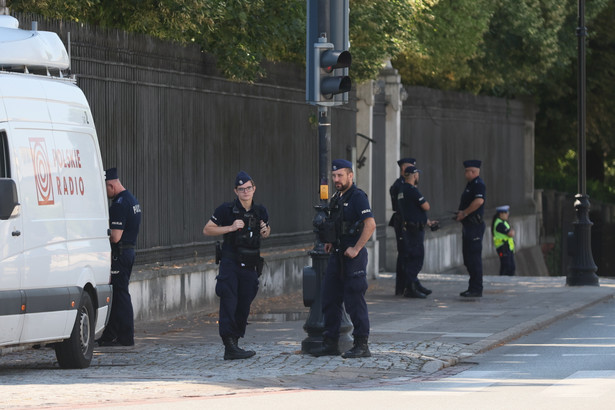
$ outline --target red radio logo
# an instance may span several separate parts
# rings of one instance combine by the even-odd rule
[[[46,144],[44,138],[29,138],[32,159],[33,163],[37,194],[38,202],[39,205],[54,205],[54,198],[52,186],[50,167]]]

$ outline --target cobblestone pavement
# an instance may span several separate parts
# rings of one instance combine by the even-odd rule
[[[0,408],[40,408],[111,407],[128,402],[158,401],[254,392],[306,389],[322,389],[367,388],[439,377],[462,370],[471,364],[465,361],[474,354],[520,336],[585,307],[615,295],[615,282],[601,279],[601,287],[572,288],[564,286],[565,278],[514,278],[486,277],[486,290],[482,299],[468,300],[457,296],[467,282],[467,277],[455,275],[421,275],[423,283],[435,291],[427,300],[404,299],[392,296],[393,280],[385,277],[371,283],[367,298],[372,326],[370,345],[372,358],[346,359],[328,356],[317,358],[301,353],[301,341],[307,336],[302,328],[308,313],[298,294],[256,301],[246,337],[240,340],[240,346],[255,350],[258,355],[248,360],[223,361],[223,347],[217,334],[216,315],[203,313],[161,322],[137,323],[135,347],[97,348],[90,369],[59,370],[52,349],[31,350],[0,356]]]

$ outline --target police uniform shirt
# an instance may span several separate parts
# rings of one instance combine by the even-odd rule
[[[427,212],[421,208],[421,204],[425,204],[426,200],[415,186],[411,184],[403,184],[398,197],[398,207],[402,215],[405,222],[426,224],[427,220]]]
[[[141,220],[141,210],[140,205],[137,200],[128,190],[124,190],[115,196],[112,201],[109,211],[110,217],[110,229],[118,229],[123,230],[122,236],[119,242],[123,243],[135,245]]]
[[[214,213],[210,219],[218,226],[231,226],[236,219],[243,219],[244,214],[247,212],[238,199],[233,200],[235,201],[225,203],[219,206],[214,212]],[[256,205],[252,201],[251,211],[254,212],[255,216],[266,223],[268,223],[268,216],[267,209],[261,205]],[[225,239],[222,245],[222,250],[234,252],[235,250],[231,248],[231,245],[227,239],[228,237],[226,233],[224,236]]]
[[[460,204],[458,209],[463,210],[467,208],[471,204],[474,199],[479,198],[486,199],[486,187],[482,179],[478,176],[468,183],[461,197]],[[485,215],[484,214],[484,203],[473,213],[477,213],[481,216]]]
[[[354,184],[341,197],[339,201],[342,207],[342,220],[347,223],[353,224],[364,220],[373,216],[367,195]],[[343,235],[341,243],[344,247],[351,247],[355,245],[361,235],[361,231],[357,231],[354,235]]]
[[[398,212],[399,211],[398,204],[398,196],[400,192],[402,187],[405,183],[405,181],[403,177],[398,177],[400,178],[396,179],[390,188],[389,192],[390,194],[392,204],[392,208],[394,212]]]

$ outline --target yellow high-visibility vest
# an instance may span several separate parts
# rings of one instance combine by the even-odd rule
[[[497,218],[493,227],[493,235],[494,245],[496,249],[503,245],[506,241],[507,242],[511,251],[514,251],[514,241],[513,237],[511,237],[496,230],[497,226],[502,222],[509,231],[511,225],[506,221],[502,220],[501,218]]]

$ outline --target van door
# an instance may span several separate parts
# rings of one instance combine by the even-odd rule
[[[23,325],[24,316],[21,307],[24,303],[21,288],[21,279],[24,267],[24,261],[23,250],[24,244],[22,232],[23,224],[22,213],[18,205],[8,219],[0,219],[0,330],[0,345],[9,345],[18,342]],[[11,172],[12,158],[10,154],[10,146],[6,129],[2,129],[0,123],[0,179],[11,179],[16,182],[13,173]],[[10,194],[7,192],[0,192],[4,196]],[[3,183],[3,187],[9,185]]]

